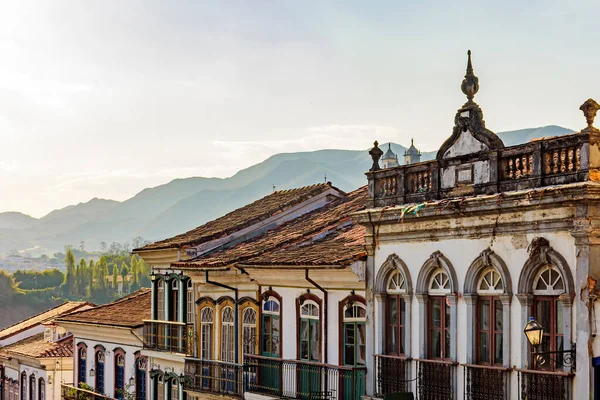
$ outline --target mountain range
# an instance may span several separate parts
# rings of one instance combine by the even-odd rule
[[[174,180],[166,184],[143,190],[131,198],[122,202],[95,198],[87,202],[69,206],[53,211],[39,219],[17,212],[0,212],[0,255],[16,250],[27,250],[31,255],[50,254],[61,250],[68,244],[77,245],[83,240],[88,250],[100,250],[100,243],[127,242],[138,236],[151,241],[162,239],[191,229],[270,193],[274,185],[277,190],[309,185],[327,180],[340,189],[349,191],[366,184],[365,172],[369,169],[372,162],[365,150],[354,151],[344,150],[319,150],[319,151],[277,154],[260,163],[245,169],[228,178],[212,178],[194,177]],[[536,138],[564,135],[573,131],[568,129],[553,125],[543,127],[497,133],[507,146],[523,143]],[[401,161],[406,147],[392,142],[391,147]],[[422,153],[422,161],[434,159],[436,151]],[[386,150],[387,144],[381,147]]]

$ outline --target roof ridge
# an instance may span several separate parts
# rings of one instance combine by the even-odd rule
[[[88,309],[75,311],[71,313],[66,314],[58,318],[59,322],[63,317],[69,317],[78,315],[89,311],[96,310],[108,307],[113,305],[122,303],[123,301],[130,300],[145,294],[149,294],[152,290],[149,288],[140,288],[134,292],[127,295],[109,303],[104,304],[93,307]]]
[[[1,333],[22,323],[40,316],[55,309],[70,303],[77,304],[84,304],[88,302],[80,301],[66,301],[62,303],[43,311],[36,314],[6,327],[0,330],[0,338],[1,336],[2,338]],[[37,324],[40,324],[44,321],[41,321]],[[17,333],[19,332],[14,332]]]

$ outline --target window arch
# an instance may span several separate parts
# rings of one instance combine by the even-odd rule
[[[320,323],[321,315],[321,301],[315,294],[307,293],[298,298],[297,302],[298,322],[298,357],[300,360],[316,362],[320,361],[321,353],[321,327]]]
[[[187,299],[186,309],[187,313],[186,318],[186,322],[189,323],[193,323],[194,319],[194,288],[193,283],[191,279],[187,279],[187,284],[186,301]]]
[[[478,364],[493,365],[503,365],[505,352],[504,345],[504,340],[510,338],[509,333],[504,329],[505,319],[505,311],[502,299],[500,297],[505,291],[504,283],[501,275],[495,268],[489,267],[481,271],[477,284],[476,323],[475,322],[476,331],[475,340],[476,350],[475,359]]]
[[[77,347],[78,375],[78,383],[86,383],[87,369],[87,345],[84,343],[79,343]]]
[[[125,354],[124,349],[118,348],[113,351],[114,355],[115,375],[115,397],[118,399],[124,399],[125,379]]]
[[[170,380],[171,400],[175,400],[179,399],[179,383],[177,378],[173,378]]]
[[[207,360],[212,359],[213,355],[213,335],[214,313],[214,309],[209,306],[205,306],[200,309],[199,315],[200,323],[200,334],[199,338],[200,342],[200,351],[199,358]]]
[[[105,349],[101,346],[97,346],[95,350],[95,355],[94,359],[95,365],[95,388],[98,393],[103,394],[105,393]]]
[[[45,382],[44,378],[39,378],[38,385],[38,400],[45,400]]]
[[[224,306],[221,311],[221,361],[234,362],[235,360],[235,320],[234,311],[231,306]]]
[[[256,309],[251,306],[248,306],[242,310],[242,354],[255,354],[257,345],[257,313]]]
[[[533,282],[533,295],[544,295],[557,296],[565,293],[565,284],[561,274],[557,267],[550,264],[548,264],[539,268],[538,272]]]
[[[263,300],[261,310],[261,324],[262,328],[261,335],[261,349],[262,355],[270,357],[281,357],[281,350],[280,345],[282,341],[281,334],[281,309],[282,299],[274,290],[267,290],[262,295]]]
[[[165,283],[164,279],[160,278],[158,278],[157,277],[158,281],[157,287],[158,285],[157,294],[157,318],[159,321],[163,321],[166,319],[165,316],[165,305],[164,303]]]
[[[341,338],[340,343],[342,347],[340,352],[342,365],[351,366],[364,366],[366,363],[366,300],[361,296],[352,294],[340,302],[340,330]]]
[[[21,400],[25,400],[26,399],[27,387],[27,376],[26,372],[23,371],[21,374],[20,396]]]
[[[34,374],[31,374],[29,380],[29,400],[36,400],[36,378]]]
[[[136,400],[146,400],[147,396],[147,366],[148,364],[147,357],[143,357],[139,352],[136,353],[135,366],[135,394]]]

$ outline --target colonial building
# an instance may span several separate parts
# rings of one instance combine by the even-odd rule
[[[381,160],[382,162],[382,166],[384,169],[389,168],[395,167],[399,165],[398,161],[398,157],[391,149],[391,143],[388,144],[388,149],[384,155]]]
[[[369,192],[368,208],[353,215],[366,228],[367,274],[366,360],[368,369],[367,394],[376,398],[395,392],[413,391],[421,399],[460,398],[475,399],[597,399],[599,342],[596,337],[598,316],[596,280],[600,277],[599,205],[600,131],[592,126],[594,117],[600,106],[590,98],[581,107],[588,126],[573,134],[505,148],[501,139],[486,127],[481,108],[473,100],[479,88],[469,53],[467,71],[461,87],[468,100],[457,112],[453,132],[438,150],[436,160],[380,170],[378,160],[384,152],[375,146],[370,152],[374,162],[367,175]],[[524,333],[525,328],[536,328],[536,322],[544,328],[529,331],[542,334],[540,345],[533,347]]]
[[[421,154],[419,150],[414,146],[414,139],[411,139],[411,144],[409,148],[405,151],[404,158],[405,165],[419,163],[421,158]],[[386,168],[385,165],[384,168]]]
[[[140,353],[143,347],[142,332],[144,321],[150,318],[150,306],[151,294],[149,289],[141,289],[114,302],[94,308],[65,315],[56,320],[60,327],[72,333],[73,355],[72,359],[73,371],[71,378],[72,385],[63,385],[62,398],[67,399],[94,398],[112,398],[121,399],[133,397],[140,400],[149,399],[149,367],[147,358]]]
[[[73,339],[69,332],[56,325],[55,319],[74,311],[88,309],[95,305],[83,302],[67,302],[4,329],[0,333],[0,399],[7,400],[25,399],[34,400],[56,399],[60,398],[60,387],[62,383],[72,383],[73,367],[72,361],[73,349]]]
[[[185,392],[189,397],[206,398],[210,394],[251,398],[307,398],[313,392],[328,393],[340,399],[358,399],[365,391],[366,306],[364,276],[364,228],[354,224],[349,215],[363,208],[366,202],[366,187],[346,195],[328,183],[275,193],[183,235],[136,250],[153,268],[153,320],[146,323],[144,334],[146,349],[143,354],[149,355],[156,399],[182,398]]]

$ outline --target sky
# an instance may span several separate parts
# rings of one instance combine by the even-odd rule
[[[124,200],[145,188],[190,176],[227,177],[274,154],[327,148],[368,149],[375,139],[407,145],[412,137],[420,150],[436,150],[451,133],[455,111],[466,101],[459,87],[465,73],[467,48],[472,50],[474,70],[481,86],[475,99],[483,109],[488,129],[502,131],[555,124],[577,130],[586,126],[578,106],[590,96],[600,100],[600,62],[598,21],[600,1],[465,1],[259,0],[197,1],[73,0],[33,1],[23,0],[0,2],[0,211],[19,211],[39,218],[51,210],[97,197]]]

